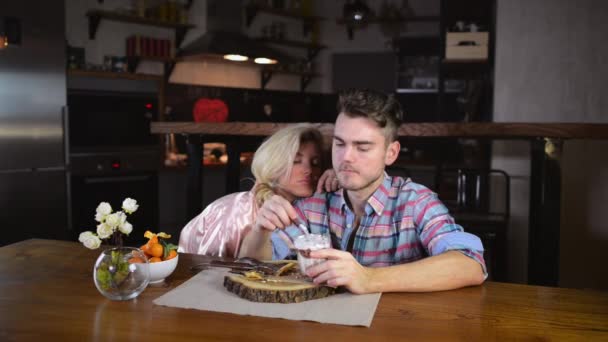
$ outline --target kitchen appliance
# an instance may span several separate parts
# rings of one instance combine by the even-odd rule
[[[20,26],[20,43],[0,51],[0,219],[1,225],[0,246],[31,237],[63,239],[68,235],[68,220],[67,211],[69,178],[66,172],[67,156],[67,146],[64,142],[66,127],[66,80],[65,9],[63,0],[43,1],[0,1],[0,14],[18,19]]]
[[[124,245],[139,246],[145,242],[143,235],[146,230],[158,231],[158,177],[157,173],[158,153],[154,151],[146,151],[128,152],[123,152],[89,153],[75,153],[71,155],[71,209],[71,220],[74,228],[69,239],[76,239],[80,232],[88,230],[96,231],[95,223],[93,219],[96,207],[103,201],[110,203],[114,209],[118,210],[124,199],[129,197],[137,200],[140,208],[128,217],[129,222],[134,226],[131,234],[123,239]]]
[[[69,120],[70,142],[70,153],[91,152],[126,151],[153,149],[157,149],[159,141],[158,135],[150,134],[150,123],[155,120],[158,112],[157,105],[158,94],[146,90],[140,91],[109,91],[105,89],[93,89],[73,88],[71,83],[67,95],[70,112]]]
[[[92,215],[100,202],[105,201],[117,208],[127,196],[136,199],[141,209],[129,216],[129,222],[133,224],[133,232],[123,241],[127,245],[138,245],[143,243],[145,230],[158,230],[158,178],[157,171],[160,160],[160,148],[157,135],[150,134],[150,122],[156,118],[157,108],[157,94],[150,84],[139,85],[131,80],[116,80],[103,86],[93,81],[87,83],[85,79],[71,80],[68,84],[69,129],[71,202],[71,217],[73,229],[72,240],[82,231],[95,229]],[[108,89],[128,89],[131,91],[112,91]]]
[[[219,0],[206,0],[207,11],[206,32],[202,35],[179,49],[178,56],[183,58],[216,55],[214,56],[223,57],[227,55],[236,55],[247,58],[252,61],[258,58],[265,58],[277,61],[285,65],[297,62],[294,58],[276,49],[270,47],[259,41],[250,38],[246,35],[242,33],[243,24],[241,15],[235,15],[235,13],[241,13],[243,6],[243,0],[237,0],[227,1]],[[256,5],[251,5],[246,8],[249,20],[254,17],[251,11],[256,11]]]

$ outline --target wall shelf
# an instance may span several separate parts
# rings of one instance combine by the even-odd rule
[[[396,91],[398,93],[420,93],[437,94],[439,89],[435,88],[397,88]],[[462,92],[462,90],[460,90],[452,89],[448,90],[446,88],[445,93],[454,93],[454,94]]]
[[[117,79],[140,80],[163,82],[163,77],[159,75],[137,74],[138,73],[124,72],[98,71],[91,70],[69,69],[67,71],[67,75],[71,77],[89,77],[104,78]]]
[[[313,24],[326,18],[318,16],[306,15],[299,13],[287,10],[276,9],[270,7],[253,4],[248,4],[245,9],[246,17],[246,23],[247,27],[249,27],[259,12],[260,13],[264,13],[290,18],[300,20],[303,22],[303,35],[306,36],[311,30]]]
[[[354,37],[354,29],[358,28],[362,24],[371,24],[394,23],[423,22],[440,22],[440,16],[410,16],[412,17],[394,18],[385,18],[379,17],[371,18],[367,19],[363,22],[356,21],[351,19],[337,18],[335,22],[339,25],[345,25],[347,30],[348,36],[351,41]]]
[[[86,13],[89,20],[89,39],[94,40],[100,23],[102,19],[113,21],[131,23],[143,25],[170,28],[175,30],[175,46],[180,46],[180,45],[188,30],[195,27],[194,25],[168,22],[152,19],[118,13],[110,11],[92,10]]]
[[[279,39],[263,38],[257,38],[257,40],[263,43],[281,45],[289,47],[299,48],[303,48],[307,50],[307,61],[312,61],[321,50],[328,47],[325,45],[305,42],[288,40]]]
[[[379,17],[367,19],[365,21],[366,24],[394,23],[422,22],[438,22],[441,18],[438,16],[411,16],[413,17],[395,18],[383,18]],[[360,23],[358,21],[341,18],[337,18],[336,23],[340,25],[355,25]]]

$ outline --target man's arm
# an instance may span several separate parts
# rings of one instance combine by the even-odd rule
[[[311,251],[311,258],[327,258],[327,262],[311,267],[306,272],[308,276],[313,277],[315,283],[326,283],[330,286],[345,286],[350,291],[357,294],[379,292],[423,292],[447,290],[480,284],[486,279],[482,268],[478,262],[457,251],[448,251],[442,254],[425,258],[414,262],[386,267],[365,267],[359,264],[350,253],[333,249]]]

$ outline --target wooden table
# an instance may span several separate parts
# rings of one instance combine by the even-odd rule
[[[123,302],[110,301],[97,292],[92,280],[92,267],[100,250],[91,251],[74,242],[35,239],[21,242],[0,248],[0,341],[25,340],[123,341],[127,340],[146,341],[224,340],[245,341],[253,340],[276,341],[296,340],[303,341],[317,341],[330,338],[334,341],[378,340],[389,341],[396,339],[421,340],[527,340],[532,339],[569,340],[608,340],[608,293],[488,282],[481,286],[443,292],[415,294],[403,293],[387,293],[382,296],[371,327],[353,327],[301,321],[294,321],[156,306],[152,301],[192,277],[189,266],[205,260],[204,256],[181,254],[177,270],[160,286],[150,286],[136,299]]]

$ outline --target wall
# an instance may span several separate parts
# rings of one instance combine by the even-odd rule
[[[390,38],[382,33],[379,25],[370,25],[366,28],[355,32],[355,36],[353,40],[348,39],[345,26],[337,24],[336,20],[342,13],[343,1],[316,1],[314,3],[314,14],[325,18],[319,25],[319,43],[329,46],[318,54],[314,62],[316,71],[320,73],[323,77],[314,78],[307,88],[307,92],[333,93],[332,80],[331,56],[335,53],[385,52],[391,50],[389,42]],[[260,75],[256,67],[199,61],[177,66],[171,79],[172,83],[187,83],[201,85],[235,87],[257,89],[260,85]],[[253,37],[261,36],[261,32],[263,27],[275,21],[284,23],[286,27],[286,39],[300,41],[310,41],[312,35],[303,36],[302,31],[302,23],[298,20],[262,13],[257,15],[249,28],[244,28],[244,32]],[[266,87],[271,90],[284,90],[299,91],[299,77],[290,75],[274,75]],[[437,15],[439,11],[439,0],[429,1],[416,0],[410,2],[417,15]],[[438,34],[438,23],[410,23],[403,35]],[[274,47],[292,56],[305,57],[304,49],[290,48],[278,45]],[[368,5],[377,12],[382,2],[378,0],[370,0]],[[201,6],[206,1],[200,1],[198,8],[192,9],[198,13],[205,11]],[[189,33],[184,44],[195,35]],[[401,1],[393,0],[388,2],[399,5]]]
[[[68,43],[73,46],[83,46],[86,50],[85,58],[89,63],[102,64],[104,55],[114,55],[121,56],[125,54],[125,38],[135,34],[141,34],[163,39],[174,39],[174,30],[168,29],[102,20],[95,40],[88,40],[88,22],[85,12],[90,9],[118,10],[130,7],[132,0],[105,0],[101,4],[96,0],[79,1],[75,0],[66,0],[66,23]],[[337,24],[336,19],[342,15],[343,1],[327,1],[313,0],[314,14],[326,18],[319,24],[319,42],[329,47],[321,51],[315,60],[315,68],[322,76],[311,81],[306,91],[329,93],[333,92],[331,74],[331,56],[335,53],[384,52],[390,51],[390,37],[383,34],[379,25],[373,24],[361,30],[356,30],[353,41],[348,39],[345,26]],[[169,82],[176,83],[258,89],[260,85],[260,75],[257,67],[220,63],[209,61],[191,61],[177,65]],[[252,37],[261,37],[262,27],[275,21],[285,23],[286,29],[286,40],[309,41],[312,37],[302,35],[302,24],[299,20],[277,16],[260,12],[249,27],[243,27],[243,32]],[[187,32],[182,47],[206,32],[206,0],[195,0],[188,13],[188,22],[197,26]],[[267,89],[278,90],[300,91],[300,80],[298,76],[288,75],[275,75],[267,85]],[[401,32],[401,36],[438,34],[438,23],[407,23],[407,31]],[[416,15],[439,15],[439,1],[411,0],[409,2]],[[146,61],[142,63],[137,71],[152,74],[162,74],[162,63]],[[293,56],[304,57],[306,53],[304,49],[275,47]],[[384,0],[369,0],[368,4],[377,14]],[[390,0],[387,2],[400,6],[402,1]]]
[[[605,114],[608,109],[608,98],[603,94],[608,85],[608,47],[603,43],[608,33],[608,2],[597,0],[570,1],[564,0],[498,0],[497,20],[494,119],[499,122],[573,122],[606,123],[608,119]],[[602,214],[608,194],[608,182],[605,175],[608,158],[604,151],[608,143],[597,141],[567,141],[565,145],[562,163],[562,208],[560,262],[560,286],[608,289],[608,274],[584,266],[606,258],[608,247],[608,224]],[[513,221],[509,231],[511,275],[512,280],[525,282],[527,273],[527,257],[526,252],[528,228],[529,150],[527,144],[516,142],[495,142],[493,167],[504,169],[513,176],[512,201]]]
[[[333,93],[331,76],[332,74],[332,54],[376,52],[385,52],[393,50],[390,43],[391,37],[382,33],[382,28],[377,24],[371,24],[362,29],[356,29],[352,40],[348,39],[346,27],[337,23],[336,19],[342,16],[342,8],[345,1],[315,1],[315,10],[318,15],[328,18],[321,22],[320,29],[321,43],[328,45],[328,49],[323,49],[317,58],[319,70],[326,77],[322,77],[321,91],[325,93]],[[399,36],[439,35],[439,22],[415,22],[407,24],[406,30],[401,32]],[[439,16],[439,0],[410,0],[409,3],[415,14],[422,16]],[[383,0],[370,0],[366,2],[375,13],[379,13]],[[401,7],[402,1],[394,0],[387,2]],[[361,68],[374,68],[369,65],[362,65]]]

